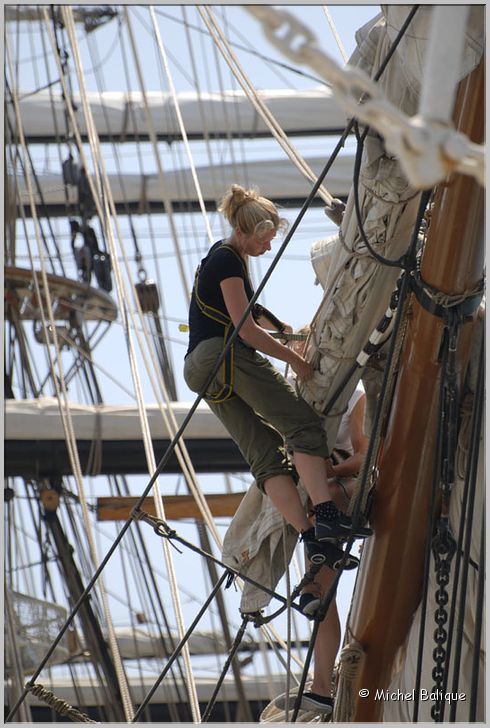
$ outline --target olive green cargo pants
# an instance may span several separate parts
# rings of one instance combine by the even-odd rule
[[[259,488],[263,490],[264,482],[271,476],[294,473],[294,468],[288,454],[288,450],[326,457],[330,455],[320,417],[295,391],[284,378],[264,356],[237,340],[234,344],[233,373],[233,396],[219,404],[208,400],[208,405],[222,422],[239,448],[249,466]],[[192,391],[197,392],[204,386],[223,348],[223,339],[213,338],[202,342],[185,358],[184,373],[185,380]],[[208,389],[208,393],[219,392],[223,386],[221,368]]]

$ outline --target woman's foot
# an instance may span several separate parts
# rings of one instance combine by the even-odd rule
[[[359,559],[350,554],[346,555],[344,551],[333,543],[326,541],[318,541],[315,535],[315,528],[312,527],[302,532],[301,539],[305,544],[307,556],[311,563],[318,565],[323,565],[328,566],[334,570],[344,569],[349,570],[356,568],[359,564]]]
[[[307,710],[321,710],[324,715],[328,717],[332,714],[333,710],[334,700],[332,697],[319,695],[313,692],[304,692],[302,697],[301,708]]]
[[[303,614],[309,618],[313,618],[320,605],[321,598],[313,593],[309,592],[305,592],[300,595],[299,604],[300,609]]]
[[[324,696],[308,691],[303,693],[300,707],[302,710],[306,710],[320,712],[326,717],[328,717],[332,714],[334,701],[332,697]],[[275,698],[273,702],[275,707],[281,710],[286,710],[286,693]],[[289,710],[292,711],[295,703],[296,697],[294,694],[290,694],[289,703]]]
[[[352,519],[340,511],[332,501],[325,501],[314,506],[312,510],[315,516],[315,534],[317,541],[334,541],[339,539],[346,540],[352,536],[355,538],[365,538],[369,536],[373,533],[371,528],[364,526],[357,526],[354,531]]]

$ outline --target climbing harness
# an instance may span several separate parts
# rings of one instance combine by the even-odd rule
[[[215,404],[222,403],[233,396],[234,343],[231,344],[224,357],[221,366],[221,373],[223,385],[218,392],[212,393],[208,390],[205,395],[206,400]],[[224,327],[223,336],[223,348],[225,348],[230,331],[233,327],[233,323],[229,315],[212,306],[204,302],[199,293],[199,277],[201,270],[201,264],[197,268],[194,281],[193,292],[196,303],[202,314],[208,318],[215,321]],[[208,254],[207,258],[219,249],[224,248],[231,251],[239,259],[248,280],[248,272],[244,263],[240,255],[230,246],[220,242],[212,248]]]
[[[208,318],[222,325],[224,329],[223,336],[223,347],[225,350],[230,332],[233,328],[233,323],[229,315],[205,302],[199,292],[199,276],[202,268],[202,264],[197,267],[194,280],[193,292],[195,301],[201,313]],[[216,404],[224,402],[233,396],[234,367],[234,344],[233,342],[226,352],[221,365],[221,376],[223,384],[218,392],[213,393],[208,390],[205,395],[206,401]],[[255,303],[251,312],[255,320],[263,316],[276,326],[280,334],[284,334],[285,324],[281,321],[271,312],[260,304]],[[212,255],[223,248],[232,252],[240,262],[251,290],[252,288],[246,265],[241,257],[232,246],[220,241],[211,248],[205,261]]]

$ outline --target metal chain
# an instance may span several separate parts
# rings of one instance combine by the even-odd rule
[[[435,561],[436,579],[438,587],[435,596],[437,607],[435,615],[436,628],[434,632],[435,647],[433,651],[433,656],[435,664],[431,674],[435,684],[432,691],[436,696],[435,702],[431,709],[431,716],[435,722],[440,722],[442,717],[442,697],[447,654],[446,647],[448,634],[445,626],[448,619],[447,605],[449,600],[447,588],[449,583],[452,559],[456,550],[456,543],[450,529],[448,518],[443,516],[439,522],[437,532],[433,540],[432,547]]]
[[[431,716],[435,722],[443,722],[443,690],[447,668],[447,647],[448,633],[445,626],[448,620],[448,612],[447,607],[449,600],[447,588],[450,580],[451,565],[457,546],[449,524],[449,501],[453,489],[458,430],[459,394],[457,364],[456,358],[462,318],[457,311],[448,310],[446,318],[446,325],[443,332],[445,349],[442,375],[443,379],[442,386],[441,421],[443,425],[441,436],[441,451],[439,467],[439,485],[442,492],[442,513],[437,526],[437,531],[433,539],[432,548],[434,554],[436,581],[438,586],[435,596],[437,607],[434,617],[436,624],[434,633],[435,645],[433,656],[435,664],[432,673],[435,684],[433,690],[436,698],[431,710]]]

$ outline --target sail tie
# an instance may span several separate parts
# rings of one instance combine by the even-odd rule
[[[352,720],[357,696],[354,692],[355,681],[362,665],[365,653],[362,645],[358,642],[354,640],[343,648],[340,654],[338,669],[338,683],[334,707],[334,722],[351,722]]]

